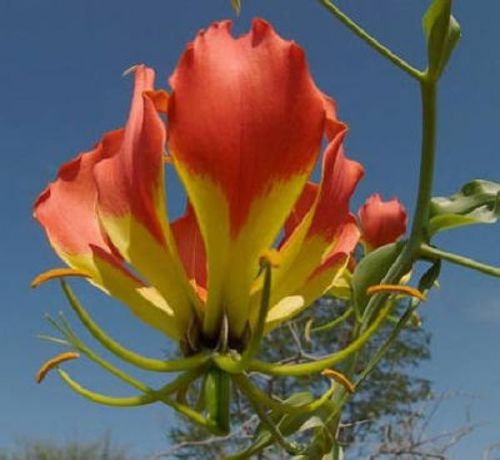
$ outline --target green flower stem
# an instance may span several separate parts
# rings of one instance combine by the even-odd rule
[[[348,359],[345,364],[345,372],[346,377],[352,381],[354,373],[355,373],[359,357],[360,350],[358,350],[350,357]],[[351,333],[351,341],[354,341],[358,339],[360,335],[360,329],[361,331],[360,323],[356,321],[353,326]],[[389,310],[389,312],[385,318],[385,320],[389,320],[389,319],[394,308],[394,305],[390,305],[389,301],[387,306]]]
[[[425,230],[429,215],[430,202],[432,197],[432,192],[435,163],[437,132],[437,82],[426,77],[421,83],[422,119],[422,139],[420,169],[418,190],[416,207],[413,218],[413,222],[408,242],[403,251],[401,257],[403,259],[408,259],[407,265],[402,268],[408,271],[412,262],[418,257],[419,250],[422,243],[426,239]]]
[[[333,396],[331,400],[331,409],[327,417],[324,418],[324,424],[330,428],[330,433],[335,433],[335,429],[337,428],[340,421],[340,414],[343,407],[352,395],[341,385],[337,385]]]
[[[212,355],[212,359],[216,366],[228,373],[233,374],[238,374],[242,372],[244,368],[241,364],[241,355],[234,353],[227,354],[221,354],[215,353]],[[252,360],[250,363],[254,361]]]
[[[317,410],[331,398],[336,385],[332,384],[329,390],[328,390],[319,398],[309,403],[298,405],[293,405],[283,402],[278,401],[270,397],[257,387],[249,378],[249,377],[242,373],[242,374],[233,375],[233,379],[242,390],[247,395],[270,409],[274,412],[282,414],[296,414],[313,412]]]
[[[272,268],[271,263],[267,260],[262,262],[262,266],[264,279],[261,297],[261,302],[258,315],[257,323],[249,343],[246,349],[242,355],[241,366],[244,368],[247,363],[255,357],[259,350],[265,327],[266,320],[269,309],[271,290]]]
[[[142,395],[130,397],[120,398],[112,397],[93,392],[83,387],[74,380],[63,370],[57,369],[60,376],[68,385],[72,389],[79,394],[95,402],[105,405],[127,407],[144,405],[160,401],[166,400],[170,403],[168,395],[175,392],[182,387],[191,382],[199,376],[201,372],[194,372],[190,371],[186,372],[167,384],[157,390],[150,389]]]
[[[231,379],[229,374],[222,370],[216,367],[212,367],[205,375],[202,389],[206,411],[209,420],[213,421],[223,435],[230,434],[230,424],[231,388]]]
[[[452,253],[441,250],[428,245],[428,244],[423,243],[420,248],[420,254],[424,257],[433,260],[440,259],[475,270],[491,276],[500,277],[500,267],[497,267],[482,263],[472,259]]]
[[[393,343],[397,338],[402,330],[407,324],[420,303],[417,299],[412,299],[409,306],[406,310],[393,329],[388,337],[382,345],[372,357],[367,365],[357,378],[355,382],[356,387],[363,382],[366,378],[375,368],[384,356]]]
[[[349,318],[354,314],[354,309],[351,307],[346,310],[342,315],[337,318],[336,318],[330,322],[312,328],[310,332],[321,332],[330,330],[336,327],[341,324]]]
[[[177,378],[171,383],[159,390],[154,390],[115,366],[108,361],[101,357],[80,340],[72,330],[65,318],[61,316],[61,324],[59,324],[49,317],[48,320],[64,335],[74,348],[87,356],[91,360],[121,380],[133,387],[145,393],[153,392],[162,394],[170,389],[177,391],[182,385],[186,385],[203,373],[207,365],[201,365],[196,369],[188,371]]]
[[[146,393],[149,389],[145,384],[118,368],[106,360],[101,357],[96,353],[79,340],[73,343],[77,350],[85,354],[89,359],[97,364],[124,382],[137,389]]]
[[[97,364],[124,382],[143,392],[147,392],[149,389],[146,385],[115,366],[100,356],[91,349],[83,342],[79,339],[71,328],[65,317],[61,314],[60,318],[61,324],[59,324],[50,317],[47,318],[65,337],[75,349],[86,355],[89,359]]]
[[[351,19],[329,0],[319,0],[319,3],[322,5],[342,23],[371,47],[398,67],[414,78],[420,81],[422,80],[425,74],[409,64],[369,34]]]
[[[315,361],[305,363],[281,365],[277,363],[268,363],[254,360],[248,365],[248,370],[276,376],[300,376],[318,373],[343,361],[355,353],[363,347],[384,321],[394,308],[394,304],[390,302],[383,307],[375,319],[363,333],[343,349],[331,355],[319,359]]]
[[[149,395],[153,398],[151,402],[160,401],[169,406],[170,406],[196,423],[208,429],[214,434],[219,435],[224,434],[214,422],[207,419],[197,412],[188,406],[167,397],[167,392],[173,392],[187,385],[194,380],[206,370],[203,364],[196,369],[188,371],[176,379],[159,390],[154,390],[142,382],[132,377],[109,362],[99,356],[88,347],[74,334],[65,318],[61,317],[62,326],[52,321],[56,328],[60,330],[71,343],[74,347],[86,355],[93,361],[118,378],[145,394],[137,397],[123,398],[116,398],[96,393],[84,388],[62,371],[59,372],[64,381],[75,391],[86,398],[98,403],[116,406],[139,405],[148,404],[149,399],[144,397]]]
[[[188,358],[170,361],[164,361],[145,357],[124,347],[120,344],[111,338],[96,324],[88,313],[81,304],[67,283],[62,279],[61,284],[64,293],[70,305],[82,323],[89,331],[93,337],[111,352],[120,358],[142,369],[158,372],[177,372],[192,369],[200,366],[209,360],[210,357],[208,353],[201,353]]]
[[[71,378],[65,371],[58,369],[58,373],[65,383],[75,392],[89,400],[96,403],[110,406],[121,407],[127,407],[144,405],[152,403],[157,401],[161,401],[170,406],[188,418],[195,423],[206,428],[216,435],[220,433],[213,423],[197,412],[188,406],[177,402],[169,398],[160,392],[163,390],[156,391],[152,390],[149,392],[139,396],[119,398],[109,396],[94,392],[82,386]],[[182,382],[178,382],[178,386],[186,384],[187,375]],[[192,375],[188,376],[192,379]],[[190,374],[188,371],[186,374]]]
[[[58,373],[62,380],[75,392],[93,402],[104,405],[119,407],[129,407],[145,405],[153,403],[156,400],[154,396],[150,394],[143,394],[138,396],[128,397],[113,397],[94,392],[82,386],[70,377],[64,370],[58,369]]]

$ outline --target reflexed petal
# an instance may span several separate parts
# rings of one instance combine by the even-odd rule
[[[357,242],[347,252],[338,246],[342,240],[341,234],[344,230],[346,222],[351,223],[352,219],[349,215],[349,201],[359,181],[363,175],[363,169],[359,163],[346,158],[341,145],[346,131],[342,131],[333,138],[326,150],[323,165],[323,172],[319,192],[311,185],[305,190],[294,211],[288,221],[288,230],[285,234],[286,239],[281,249],[282,257],[282,263],[275,276],[275,287],[272,294],[272,305],[281,298],[291,294],[290,287],[302,286],[312,273],[320,267],[331,254],[338,252],[344,252],[348,254],[353,250]],[[290,222],[294,215],[302,216],[302,222],[294,227]],[[314,205],[310,205],[313,194],[317,196]]]
[[[57,179],[42,192],[35,203],[34,216],[46,231],[49,240],[58,255],[71,267],[88,274],[91,282],[106,292],[122,301],[140,318],[148,324],[176,339],[179,335],[173,317],[173,312],[163,300],[159,299],[124,267],[121,258],[101,229],[96,213],[97,193],[92,173],[94,166],[102,157],[103,147],[101,142],[92,151],[82,154],[60,168]]]
[[[367,199],[365,203],[358,212],[359,219],[363,234],[363,240],[367,245],[369,250],[397,241],[406,232],[407,218],[407,214],[403,205],[395,198],[389,200],[385,202],[379,194],[373,194]]]
[[[350,215],[339,226],[334,241],[330,246],[329,252],[324,253],[320,263],[316,263],[315,268],[306,271],[300,270],[293,270],[289,272],[295,277],[292,281],[298,284],[290,284],[294,289],[288,288],[288,293],[284,295],[284,299],[299,297],[303,299],[303,305],[297,304],[297,308],[288,316],[284,320],[296,315],[309,306],[337,283],[343,275],[347,268],[350,254],[358,243],[360,235],[354,216]],[[317,260],[315,256],[321,244],[318,239],[305,239],[304,248],[296,264],[304,264],[308,267],[312,267]],[[279,315],[274,311],[276,307],[279,313],[282,309],[282,300],[273,303],[268,316],[269,322],[267,330],[276,327],[281,323],[275,318]],[[281,295],[279,291],[271,294],[277,298]],[[308,259],[309,250],[313,260]]]
[[[154,102],[150,97],[154,82],[154,71],[144,66],[137,66],[134,71],[135,79],[134,92],[128,121],[124,129],[106,136],[103,141],[103,154],[105,158],[96,165],[94,173],[98,191],[98,210],[100,222],[113,243],[124,257],[144,279],[158,290],[173,310],[180,330],[186,330],[191,320],[196,299],[194,292],[189,284],[176,251],[175,243],[168,224],[164,194],[164,173],[163,156],[166,135],[164,125],[157,112]]]
[[[34,206],[34,216],[46,231],[49,240],[63,260],[65,260],[65,254],[78,254],[90,252],[90,245],[102,248],[113,254],[108,241],[99,226],[96,211],[97,192],[93,178],[92,171],[95,164],[102,157],[102,144],[98,144],[92,151],[80,155],[61,167],[56,180],[47,187],[38,197]],[[83,265],[82,270],[88,268]]]
[[[321,235],[326,239],[330,239],[335,236],[340,225],[343,224],[349,213],[349,202],[357,185],[364,174],[364,168],[358,163],[345,157],[342,147],[337,150],[332,143],[330,149],[325,154],[325,162],[323,167],[325,172],[324,178],[322,179],[320,192],[312,223],[309,229],[308,236]]]
[[[311,214],[307,226],[307,232],[309,228],[316,204],[319,188],[318,184],[308,182],[304,188],[290,215],[287,219],[284,226],[284,237],[280,245],[281,248],[290,238],[299,225],[304,225],[304,221],[307,220],[308,214]]]
[[[232,335],[238,336],[243,332],[248,313],[248,292],[258,269],[258,258],[263,251],[271,246],[305,183],[316,160],[325,123],[324,99],[309,75],[303,51],[296,44],[281,39],[265,21],[255,20],[250,33],[236,39],[230,35],[230,22],[216,23],[189,45],[171,79],[173,89],[168,108],[169,125],[168,144],[178,173],[185,186],[197,217],[207,250],[208,268],[208,296],[204,327],[207,334],[216,334],[224,308],[228,313]]]
[[[330,289],[341,276],[347,265],[348,261],[348,256],[344,253],[335,253],[328,258],[328,263],[324,263],[319,269],[314,272],[306,282],[302,288],[296,292],[303,297],[306,306],[310,306],[314,301],[320,297],[329,289]]]

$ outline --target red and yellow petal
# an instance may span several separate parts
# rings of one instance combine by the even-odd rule
[[[341,236],[347,221],[351,223],[353,219],[349,213],[349,201],[364,171],[360,164],[345,157],[342,146],[345,131],[337,131],[325,151],[321,184],[318,190],[311,185],[305,190],[294,211],[288,220],[288,230],[285,234],[285,241],[281,247],[282,261],[280,269],[276,272],[275,285],[272,296],[273,303],[286,296],[290,295],[290,290],[298,286],[302,286],[309,277],[335,252],[341,252],[342,248],[338,246],[342,240]],[[346,254],[353,250],[359,238],[359,232],[356,232],[357,238],[352,248]],[[303,218],[298,224],[294,224],[292,219],[298,220],[296,216]],[[313,196],[317,197],[311,206]]]
[[[196,214],[207,250],[208,272],[208,295],[204,327],[208,336],[217,332],[223,311],[228,313],[232,335],[238,336],[244,329],[248,308],[248,292],[258,269],[258,258],[263,251],[271,246],[305,183],[316,161],[325,124],[324,98],[311,79],[302,49],[292,42],[285,41],[276,34],[268,23],[255,19],[251,32],[238,38],[231,37],[229,22],[216,23],[200,34],[188,47],[171,79],[173,89],[168,108],[168,145],[178,173],[185,187]]]
[[[148,324],[175,338],[179,337],[179,332],[173,319],[173,313],[169,306],[150,289],[132,275],[124,266],[121,258],[101,228],[96,212],[97,200],[97,191],[93,177],[93,167],[102,158],[103,146],[101,142],[92,151],[82,154],[66,164],[60,169],[57,179],[40,194],[34,206],[34,216],[43,227],[52,246],[61,259],[80,273],[85,273],[93,284],[125,303],[137,316]]]
[[[266,321],[266,331],[271,330],[287,320],[297,315],[330,289],[340,280],[348,266],[350,254],[354,249],[359,240],[360,234],[354,216],[349,215],[339,227],[335,240],[331,245],[330,253],[324,254],[322,261],[306,274],[302,270],[297,276],[297,272],[293,272],[295,285],[291,284],[292,288],[278,300],[274,300]],[[300,263],[307,257],[307,250],[301,253]],[[306,243],[305,249],[312,249],[313,245]],[[273,293],[274,299],[278,299],[280,294]],[[309,269],[313,264],[309,263]]]
[[[311,218],[313,217],[319,190],[319,185],[311,182],[308,182],[305,186],[291,213],[286,220],[284,227],[284,233],[282,242],[280,243],[280,247],[283,247],[289,240],[299,226],[304,224],[304,223],[309,213]],[[308,231],[311,222],[310,219],[307,226]]]
[[[97,192],[93,178],[93,167],[102,155],[102,144],[98,144],[92,151],[80,155],[61,167],[56,180],[47,187],[38,197],[34,206],[34,216],[45,230],[50,241],[64,261],[65,254],[77,254],[90,252],[90,245],[107,249],[112,252],[109,244],[99,226],[96,212]]]
[[[364,169],[358,162],[348,159],[344,154],[342,146],[337,148],[333,142],[329,147],[325,154],[324,171],[317,205],[315,209],[313,220],[308,232],[308,236],[320,235],[329,240],[336,234],[340,225],[343,224],[349,213],[349,203],[356,187],[364,174]]]
[[[159,330],[175,340],[180,340],[185,332],[184,325],[178,321],[177,314],[160,293],[153,287],[147,286],[128,271],[122,265],[118,265],[99,249],[92,247],[95,271],[89,280],[98,287],[103,287],[108,294],[124,302],[136,316],[152,327]]]
[[[129,118],[124,129],[103,137],[103,159],[96,164],[94,172],[98,193],[98,204],[97,209],[100,222],[112,242],[127,261],[147,283],[155,287],[174,311],[178,327],[185,330],[191,321],[194,307],[197,303],[195,294],[186,277],[176,250],[175,242],[168,224],[166,206],[164,195],[164,168],[163,159],[166,134],[164,125],[151,98],[154,82],[154,71],[144,66],[136,66],[134,70],[135,84]]]

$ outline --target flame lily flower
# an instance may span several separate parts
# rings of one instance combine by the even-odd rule
[[[329,289],[345,268],[350,254],[361,236],[355,218],[349,211],[349,200],[364,171],[360,164],[346,158],[342,145],[347,129],[337,118],[334,102],[317,88],[309,73],[303,50],[296,43],[282,39],[265,20],[255,19],[250,32],[238,38],[232,37],[230,21],[217,22],[201,33],[186,48],[170,80],[171,94],[154,89],[154,71],[140,64],[133,69],[135,81],[129,118],[123,128],[106,134],[95,147],[62,166],[56,179],[37,199],[34,213],[59,257],[77,274],[84,274],[90,282],[128,306],[141,320],[187,346],[190,352],[215,344],[223,322],[227,322],[229,340],[236,348],[245,346],[245,338],[255,330],[263,286],[262,277],[258,277],[260,256],[275,246],[279,263],[274,267],[266,324],[267,331],[299,312]],[[165,152],[185,188],[189,204],[183,217],[170,222],[165,200]],[[323,138],[327,143],[323,158],[321,183],[307,182],[319,157]],[[167,123],[159,114],[166,113]]]
[[[406,211],[403,205],[395,197],[385,202],[380,194],[372,194],[359,209],[358,215],[362,232],[362,238],[365,244],[366,248],[370,251],[379,247],[396,241],[405,234],[408,219]]]

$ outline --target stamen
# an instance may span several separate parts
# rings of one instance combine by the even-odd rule
[[[377,293],[384,292],[390,293],[401,294],[414,297],[421,301],[426,301],[425,295],[417,289],[409,286],[385,284],[370,286],[367,290],[367,295],[373,295]]]
[[[332,369],[325,369],[321,374],[335,381],[343,386],[350,393],[354,393],[356,388],[354,384],[343,374],[339,372]]]
[[[261,267],[264,264],[269,264],[272,268],[276,268],[280,266],[281,256],[277,250],[273,248],[274,249],[268,249],[263,252],[260,257],[260,263]]]
[[[187,343],[190,348],[191,352],[197,350],[198,346],[199,338],[199,330],[196,323],[196,317],[193,316],[190,322],[186,333],[186,337]]]
[[[229,324],[228,317],[226,312],[224,312],[221,324],[219,337],[216,349],[222,353],[227,353],[228,348],[229,330]]]
[[[51,269],[44,272],[35,277],[31,283],[31,287],[35,288],[44,283],[53,279],[71,276],[74,277],[83,277],[87,278],[90,276],[85,272],[79,270],[71,268],[54,268],[56,269]]]
[[[311,334],[312,326],[314,322],[314,318],[312,317],[310,318],[309,318],[305,325],[304,330],[304,337],[305,341],[309,344],[312,344]]]
[[[76,359],[80,357],[80,354],[76,352],[65,352],[58,355],[50,359],[43,364],[38,371],[36,375],[36,382],[41,383],[49,371],[58,366],[62,363],[67,361]]]

